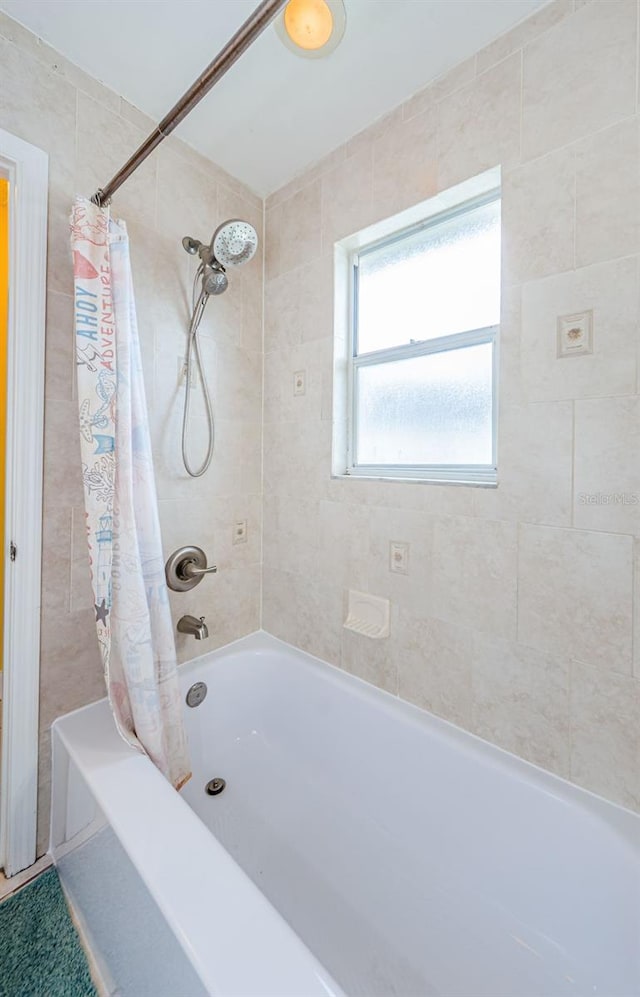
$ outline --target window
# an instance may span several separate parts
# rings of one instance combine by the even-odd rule
[[[347,474],[370,476],[493,483],[496,479],[496,344],[500,307],[500,193],[494,189],[349,251],[347,258],[350,272],[351,326],[348,342],[348,389],[350,414],[347,437]]]

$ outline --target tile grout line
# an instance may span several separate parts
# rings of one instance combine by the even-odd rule
[[[264,607],[264,576],[265,518],[265,380],[266,358],[266,269],[267,247],[267,221],[266,198],[262,200],[262,230],[263,238],[262,261],[261,314],[261,338],[262,342],[261,369],[261,414],[260,437],[260,517],[261,515],[259,590],[259,628],[263,629]]]
[[[520,47],[520,91],[519,114],[519,157],[518,162],[520,166],[523,163],[524,139],[524,47]]]
[[[572,425],[571,448],[571,511],[570,528],[575,530],[575,481],[576,435],[576,399],[571,399],[572,411]]]
[[[69,558],[68,581],[68,598],[67,611],[70,615],[73,610],[73,596],[72,587],[73,571],[74,549],[74,528],[75,524],[74,507],[71,506],[68,513],[69,539]]]
[[[577,175],[578,171],[577,152],[574,146],[572,159],[573,173],[573,273],[577,270],[577,209]]]
[[[635,88],[635,111],[637,115],[639,104],[639,94],[638,92],[640,84],[640,0],[636,0],[636,53],[635,51],[636,61]]]
[[[632,543],[631,552],[631,671],[632,677],[637,678],[636,659],[635,655],[638,638],[636,631],[636,607],[637,585],[637,552],[638,542],[634,536]]]

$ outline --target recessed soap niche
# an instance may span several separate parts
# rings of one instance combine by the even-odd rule
[[[347,614],[343,627],[370,638],[377,639],[389,636],[390,628],[390,600],[353,590],[349,590]]]

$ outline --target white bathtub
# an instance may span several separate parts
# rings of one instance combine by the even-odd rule
[[[208,683],[208,696],[198,708],[185,710],[194,769],[193,780],[178,796],[146,759],[127,748],[115,733],[105,701],[71,714],[54,723],[53,853],[64,886],[84,926],[109,990],[127,997],[198,997],[202,994],[250,997],[312,997],[329,994],[365,997],[562,997],[566,995],[640,996],[640,818],[538,769],[430,715],[263,634],[253,635],[182,668],[184,692],[195,680]],[[208,797],[204,785],[215,776],[227,780],[224,793]]]

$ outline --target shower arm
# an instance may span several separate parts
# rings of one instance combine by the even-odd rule
[[[150,154],[175,128],[213,87],[226,72],[249,47],[285,4],[288,0],[263,0],[220,52],[168,113],[131,157],[104,187],[98,189],[91,199],[98,207],[106,206],[117,189],[122,185]]]

